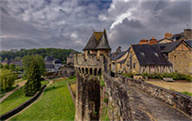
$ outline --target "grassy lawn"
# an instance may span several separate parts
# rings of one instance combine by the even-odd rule
[[[7,92],[11,91],[17,87],[15,86],[13,86],[5,90],[1,90],[0,93],[1,94],[3,94]]]
[[[192,96],[192,93],[186,92],[180,92],[189,96]]]
[[[21,88],[17,90],[3,101],[4,102],[0,103],[0,115],[1,115],[15,108],[26,101],[32,97],[28,97],[24,96],[24,93],[22,88]]]
[[[24,94],[22,86],[21,88],[17,90],[3,101],[4,102],[0,103],[0,115],[1,115],[15,108],[25,102],[31,98],[32,97],[26,97]],[[47,81],[41,81],[41,83],[50,83]]]
[[[42,97],[30,107],[15,117],[9,120],[74,120],[75,112],[75,107],[71,98],[71,96],[66,84],[67,81],[72,81],[76,80],[76,78],[65,80],[61,78],[57,79],[54,79],[54,83],[48,86],[44,93]]]

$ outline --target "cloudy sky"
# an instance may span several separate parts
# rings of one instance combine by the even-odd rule
[[[71,48],[80,51],[82,50],[93,32],[94,31],[102,31],[106,28],[110,45],[113,52],[119,45],[124,50],[128,48],[130,44],[138,43],[142,39],[149,39],[152,37],[159,39],[163,38],[165,32],[178,33],[183,31],[189,25],[188,29],[192,26],[191,17],[192,0],[0,0],[0,49],[4,50],[26,48],[45,48],[49,47],[60,48]]]

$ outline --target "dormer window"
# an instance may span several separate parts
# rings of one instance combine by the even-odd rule
[[[142,52],[139,54],[143,57],[145,57],[145,54]]]
[[[159,55],[155,52],[152,53],[157,57],[159,57]]]

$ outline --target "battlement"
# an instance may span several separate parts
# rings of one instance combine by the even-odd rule
[[[104,69],[104,56],[102,55],[100,55],[100,57],[101,58],[97,59],[96,54],[88,54],[85,60],[85,55],[83,54],[76,54],[74,58],[74,67],[76,71],[76,73],[88,74],[93,75],[100,75]]]

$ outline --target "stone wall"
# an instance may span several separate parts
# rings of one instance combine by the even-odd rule
[[[103,75],[106,87],[106,91],[107,91],[109,96],[108,109],[108,115],[111,121],[112,120],[119,121],[119,120],[123,121],[124,120],[128,121],[135,120],[145,120],[149,121],[152,120],[148,114],[150,114],[149,113],[145,107],[141,99],[140,99],[132,93],[129,93],[134,90],[129,90],[122,82],[118,81],[114,78],[105,73]]]
[[[178,72],[187,74],[188,73],[192,74],[192,51],[188,50],[176,50],[169,53],[169,60],[173,65],[174,71],[177,71]]]
[[[152,96],[158,99],[159,99],[164,102],[181,110],[187,114],[191,116],[192,114],[192,101],[191,97],[181,93],[174,91],[168,90],[164,88],[160,87],[144,82],[130,78],[122,76],[123,75],[118,75],[119,79],[122,83],[125,83],[129,85],[134,86],[138,88]]]
[[[96,76],[92,76],[83,74],[77,73],[77,77],[76,86],[77,90],[76,91],[76,108],[75,121],[84,121],[95,120],[99,120],[100,104],[100,86],[98,78]]]
[[[69,66],[65,65],[67,66],[61,67],[60,68],[58,72],[58,75],[61,77],[67,77],[74,76],[75,75],[75,71],[73,66]]]

